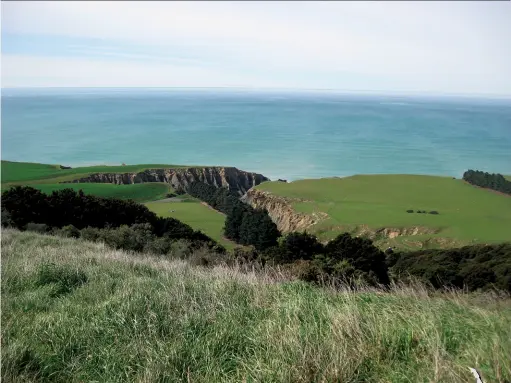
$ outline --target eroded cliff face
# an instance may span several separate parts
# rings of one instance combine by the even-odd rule
[[[91,174],[85,177],[65,182],[80,183],[97,183],[130,184],[150,182],[161,182],[168,183],[178,192],[184,192],[189,184],[195,181],[203,182],[216,187],[225,187],[233,191],[237,192],[240,196],[246,193],[252,187],[270,179],[257,173],[246,172],[233,167],[205,167],[203,168],[149,169],[138,173],[101,173]]]
[[[295,231],[302,231],[317,223],[328,216],[324,212],[316,215],[309,215],[301,213],[295,211],[291,205],[292,200],[281,196],[277,196],[268,192],[256,189],[250,189],[241,199],[242,201],[257,209],[266,209],[271,219],[277,226],[280,231],[284,233]]]

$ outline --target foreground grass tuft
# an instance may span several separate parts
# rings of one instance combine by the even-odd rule
[[[389,294],[370,289],[359,293],[316,288],[301,282],[292,281],[268,270],[257,274],[224,267],[196,268],[183,261],[145,256],[110,250],[100,244],[4,229],[2,237],[2,377],[3,381],[106,382],[394,382],[461,382],[474,381],[467,367],[478,368],[487,382],[503,382],[511,380],[511,304],[510,299],[457,293],[432,294],[420,287],[395,287]]]

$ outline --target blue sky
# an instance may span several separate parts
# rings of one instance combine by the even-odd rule
[[[347,91],[412,92],[511,96],[511,2],[214,2],[110,2],[64,1],[48,2],[1,2],[2,60],[1,87],[237,87],[260,88],[331,89]]]

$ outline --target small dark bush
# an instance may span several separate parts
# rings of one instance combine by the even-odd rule
[[[291,270],[293,275],[297,275],[299,279],[306,282],[317,283],[322,279],[323,273],[321,269],[317,264],[312,261],[297,261],[292,264]]]
[[[166,196],[166,198],[173,198],[177,196],[177,194],[173,193],[167,193]]]
[[[49,229],[48,225],[44,224],[34,223],[29,223],[25,226],[25,230],[43,234],[47,233],[49,230]]]
[[[440,213],[437,211],[430,211],[429,214],[437,215]]]
[[[64,237],[73,238],[79,238],[81,233],[80,232],[77,228],[72,225],[66,225],[68,226],[64,226],[57,234]]]
[[[353,237],[348,233],[342,233],[325,246],[325,255],[323,263],[323,269],[329,274],[336,276],[352,278],[363,278],[367,283],[374,284],[389,284],[388,270],[384,253],[373,245],[371,240],[357,237]]]
[[[413,213],[414,211],[415,210],[410,210],[412,209],[405,211],[408,213]]]
[[[109,246],[116,249],[120,249],[138,252],[142,252],[146,244],[155,238],[151,232],[149,224],[140,224],[138,225],[133,225],[130,227],[124,225],[118,228],[104,229],[101,234],[102,240]]]
[[[52,295],[57,296],[69,293],[82,285],[88,281],[87,275],[83,272],[79,270],[71,268],[70,266],[62,266],[51,263],[43,263],[39,268],[37,278],[37,284],[41,286],[49,284],[55,284],[56,288]]]
[[[90,227],[88,227],[81,230],[80,231],[80,236],[82,239],[95,242],[99,240],[100,238],[101,233],[101,229],[94,228]]]
[[[292,262],[295,260],[311,260],[315,254],[320,254],[324,251],[323,245],[319,242],[315,236],[304,232],[302,233],[294,232],[288,234],[283,240],[280,246],[280,257],[276,261],[283,262]]]
[[[150,253],[160,255],[166,255],[170,253],[172,249],[173,245],[173,241],[169,238],[165,237],[156,237],[146,243],[143,250],[146,253]]]

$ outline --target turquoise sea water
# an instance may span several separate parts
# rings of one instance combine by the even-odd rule
[[[201,90],[70,89],[66,90],[26,90],[2,89],[2,159],[70,165],[158,163],[235,166],[241,169],[259,172],[273,179],[284,178],[289,180],[369,173],[405,173],[459,176],[468,168],[511,174],[511,100],[441,99],[410,97],[353,95],[313,92],[308,93]]]

